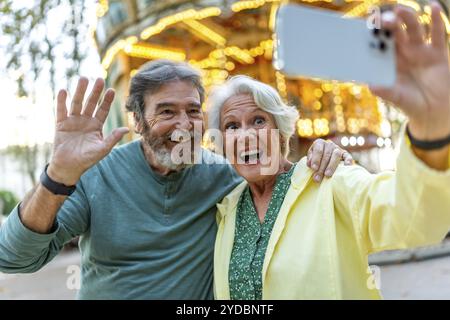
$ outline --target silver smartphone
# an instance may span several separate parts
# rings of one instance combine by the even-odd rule
[[[333,11],[309,8],[304,6],[293,4],[288,4],[280,7],[277,16],[275,28],[276,41],[274,55],[274,67],[289,77],[303,77],[342,81],[384,86],[393,86],[396,80],[395,44],[391,33],[387,31],[369,27],[365,19],[345,18],[340,14]]]

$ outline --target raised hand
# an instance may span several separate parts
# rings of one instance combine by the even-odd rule
[[[442,139],[450,134],[450,79],[448,39],[445,28],[444,22],[441,16],[442,9],[437,2],[432,1],[432,20],[429,35],[419,22],[417,14],[411,9],[400,6],[396,7],[393,14],[388,12],[382,19],[383,28],[392,31],[395,37],[397,65],[397,81],[393,88],[370,87],[373,93],[393,103],[404,111],[408,115],[410,131],[417,138],[423,140],[431,140]],[[406,29],[401,26],[406,25]]]
[[[105,84],[103,79],[97,79],[88,98],[83,106],[84,97],[86,92],[89,81],[84,77],[80,78],[68,112],[66,105],[67,93],[65,90],[60,90],[57,97],[56,126],[53,150],[53,155],[47,170],[48,175],[54,180],[65,185],[75,185],[83,173],[107,155],[118,141],[130,130],[125,127],[117,128],[110,135],[105,138],[103,136],[102,129],[108,114],[115,95],[114,90],[110,89],[106,90],[100,103],[99,102]]]

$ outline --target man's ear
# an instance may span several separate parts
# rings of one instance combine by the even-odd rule
[[[136,112],[133,112],[133,116],[134,122],[135,132],[139,134],[141,134],[143,128],[142,127],[142,122],[140,118]]]

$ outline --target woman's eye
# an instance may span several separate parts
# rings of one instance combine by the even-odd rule
[[[257,125],[261,125],[265,123],[265,119],[261,117],[256,117],[254,121],[255,124]]]
[[[234,123],[228,123],[230,124],[226,124],[225,129],[228,130],[236,130],[238,128],[236,124]]]

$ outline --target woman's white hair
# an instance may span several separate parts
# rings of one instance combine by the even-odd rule
[[[230,78],[223,84],[214,88],[208,99],[207,105],[208,117],[208,129],[220,129],[220,117],[222,108],[224,104],[230,97],[241,94],[250,94],[259,108],[273,116],[277,127],[282,138],[281,151],[284,156],[287,156],[289,149],[289,139],[294,134],[297,120],[299,119],[299,115],[298,111],[295,107],[286,105],[282,100],[279,94],[273,87],[247,76],[239,75]]]

